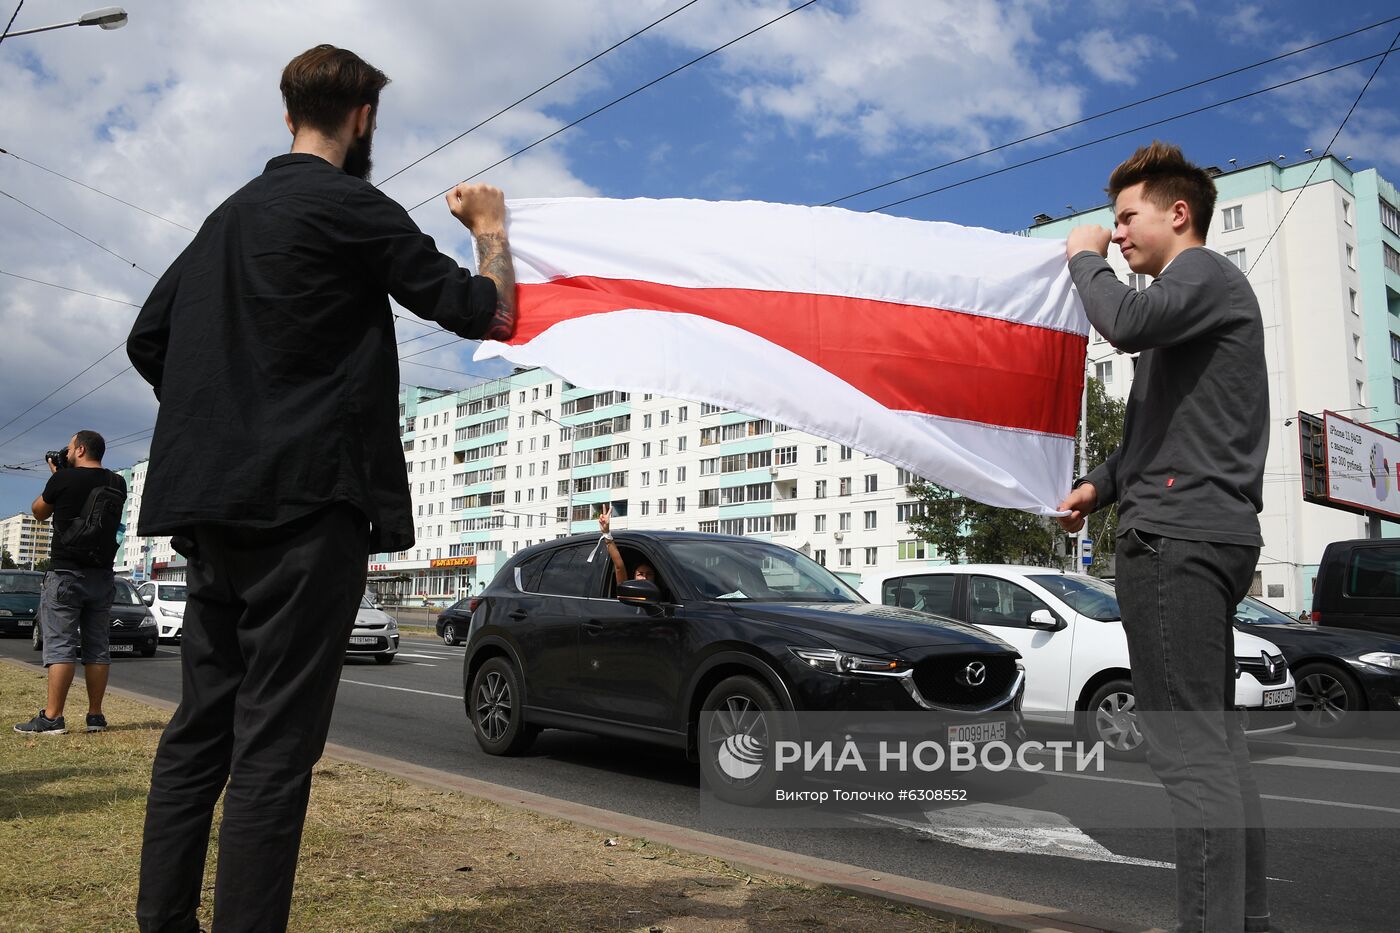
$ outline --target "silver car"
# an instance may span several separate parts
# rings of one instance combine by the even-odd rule
[[[397,621],[392,617],[374,607],[367,597],[363,597],[357,612],[355,626],[350,636],[347,651],[348,656],[373,656],[376,663],[387,664],[393,661],[399,647],[400,636]]]

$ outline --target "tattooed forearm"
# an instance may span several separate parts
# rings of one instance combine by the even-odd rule
[[[476,235],[480,274],[495,281],[497,292],[497,304],[490,323],[484,335],[484,339],[506,340],[514,333],[516,322],[515,278],[512,260],[504,232]]]

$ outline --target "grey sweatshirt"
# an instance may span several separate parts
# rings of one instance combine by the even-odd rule
[[[1269,435],[1269,403],[1262,320],[1256,297],[1243,273],[1224,257],[1202,246],[1181,252],[1148,288],[1139,292],[1120,282],[1105,259],[1088,250],[1070,259],[1070,273],[1092,324],[1117,350],[1140,355],[1127,405],[1123,441],[1108,459],[1075,484],[1091,482],[1097,491],[1097,508],[1119,503],[1119,536],[1132,529],[1179,539],[1262,546],[1258,514],[1262,507],[1262,480]]]

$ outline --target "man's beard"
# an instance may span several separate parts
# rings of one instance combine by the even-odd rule
[[[372,167],[371,151],[372,147],[372,130],[368,130],[363,136],[355,138],[348,149],[344,160],[343,169],[347,174],[368,181]]]

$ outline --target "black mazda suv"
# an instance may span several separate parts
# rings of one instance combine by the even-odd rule
[[[1014,648],[966,624],[920,612],[870,604],[838,577],[794,549],[747,538],[697,532],[618,532],[615,539],[629,571],[646,562],[655,569],[655,580],[631,579],[616,585],[612,563],[596,535],[559,539],[522,550],[509,560],[473,605],[464,670],[465,709],[482,750],[497,755],[520,754],[545,727],[655,742],[688,752],[717,796],[738,803],[761,800],[772,786],[771,767],[737,780],[716,765],[717,754],[737,737],[771,759],[774,741],[790,735],[795,713],[837,711],[876,726],[891,713],[928,715],[929,734],[969,727],[997,737],[1019,736],[1023,673]]]

